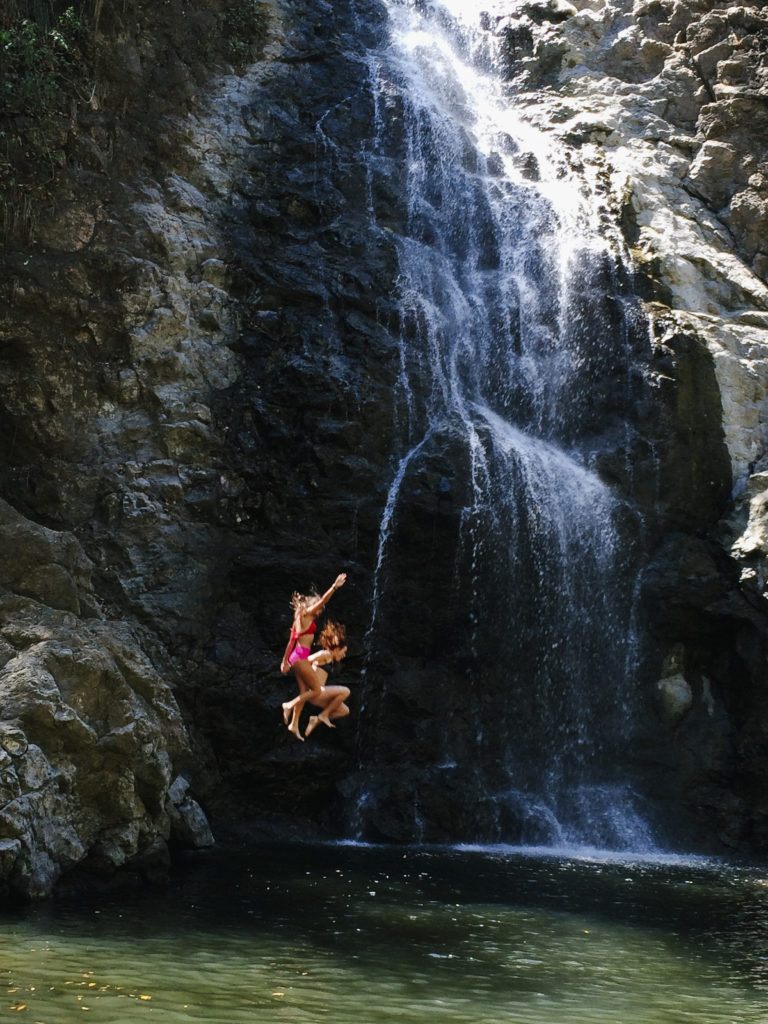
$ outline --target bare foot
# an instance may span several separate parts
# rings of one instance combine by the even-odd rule
[[[291,715],[292,710],[288,702],[282,704],[284,723],[288,726],[290,721]]]
[[[303,742],[304,738],[301,734],[299,728],[298,722],[294,723],[288,724],[288,731],[292,733],[297,739]]]
[[[309,736],[315,728],[318,722],[318,716],[310,716],[305,732],[305,736]]]
[[[330,728],[335,728],[331,721],[321,713],[321,714],[317,716],[317,720],[321,722]]]

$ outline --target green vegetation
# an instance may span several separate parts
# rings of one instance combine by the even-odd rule
[[[263,46],[266,39],[267,21],[266,4],[261,0],[241,0],[227,8],[221,17],[227,48],[227,55],[236,68],[241,68],[254,59],[255,53]]]
[[[25,115],[35,117],[58,109],[71,76],[76,73],[81,56],[79,46],[84,34],[82,20],[71,5],[57,17],[53,26],[49,28],[30,18],[23,18],[16,25],[0,28],[0,48],[3,60],[2,101],[0,108],[4,115]]]
[[[172,79],[175,60],[183,78],[193,66],[198,82],[206,69],[225,57],[239,72],[257,57],[266,39],[271,6],[268,0],[120,0],[104,6],[104,0],[0,0],[0,239],[11,234],[22,237],[33,234],[35,211],[41,203],[53,201],[64,168],[105,170],[109,148],[108,139],[117,120],[134,118],[134,126],[146,118],[146,95],[140,87],[149,87],[159,107],[165,102],[160,76],[165,68]],[[143,42],[165,56],[159,64],[145,60],[140,83],[110,57],[117,36]],[[144,96],[140,106],[133,105],[136,96]]]
[[[0,60],[3,70],[0,88],[0,226],[4,233],[29,233],[32,227],[35,203],[45,195],[64,159],[62,148],[72,110],[73,97],[86,88],[88,65],[85,55],[88,43],[84,5],[64,5],[51,0],[13,0],[3,6],[0,16]]]

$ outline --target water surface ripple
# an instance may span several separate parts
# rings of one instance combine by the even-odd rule
[[[50,1024],[71,1024],[75,1020],[106,1024],[161,1020],[163,1024],[265,1022],[368,1024],[394,1021],[478,1024],[765,1024],[768,1014],[768,884],[759,871],[696,860],[601,859],[597,854],[547,855],[512,849],[380,848],[352,845],[262,846],[213,853],[186,859],[168,885],[76,883],[45,905],[4,911],[0,939],[5,990],[0,992],[2,1018]]]

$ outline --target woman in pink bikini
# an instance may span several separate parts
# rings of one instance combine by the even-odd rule
[[[317,629],[316,619],[320,614],[331,597],[346,581],[346,574],[341,573],[330,587],[321,597],[316,594],[305,595],[294,593],[291,600],[294,616],[290,635],[280,666],[282,674],[286,674],[292,669],[301,689],[298,698],[282,704],[285,723],[291,732],[299,738],[298,719],[309,691],[319,696],[322,684],[308,660],[311,654],[312,639]]]
[[[335,728],[332,720],[349,714],[349,709],[345,702],[350,694],[349,688],[342,685],[327,685],[328,672],[321,666],[338,662],[346,656],[347,650],[345,627],[328,621],[318,636],[320,649],[310,654],[308,658],[295,662],[293,668],[301,693],[284,707],[284,717],[288,716],[285,707],[291,708],[291,720],[287,727],[299,739],[303,740],[298,727],[299,718],[304,703],[308,702],[321,709],[320,715],[311,715],[305,732],[308,737],[320,722],[331,728]]]

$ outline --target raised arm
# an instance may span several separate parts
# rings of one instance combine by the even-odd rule
[[[327,591],[311,605],[307,606],[306,610],[306,614],[310,615],[314,618],[321,612],[331,597],[346,581],[346,574],[342,573],[337,576],[335,581]]]

